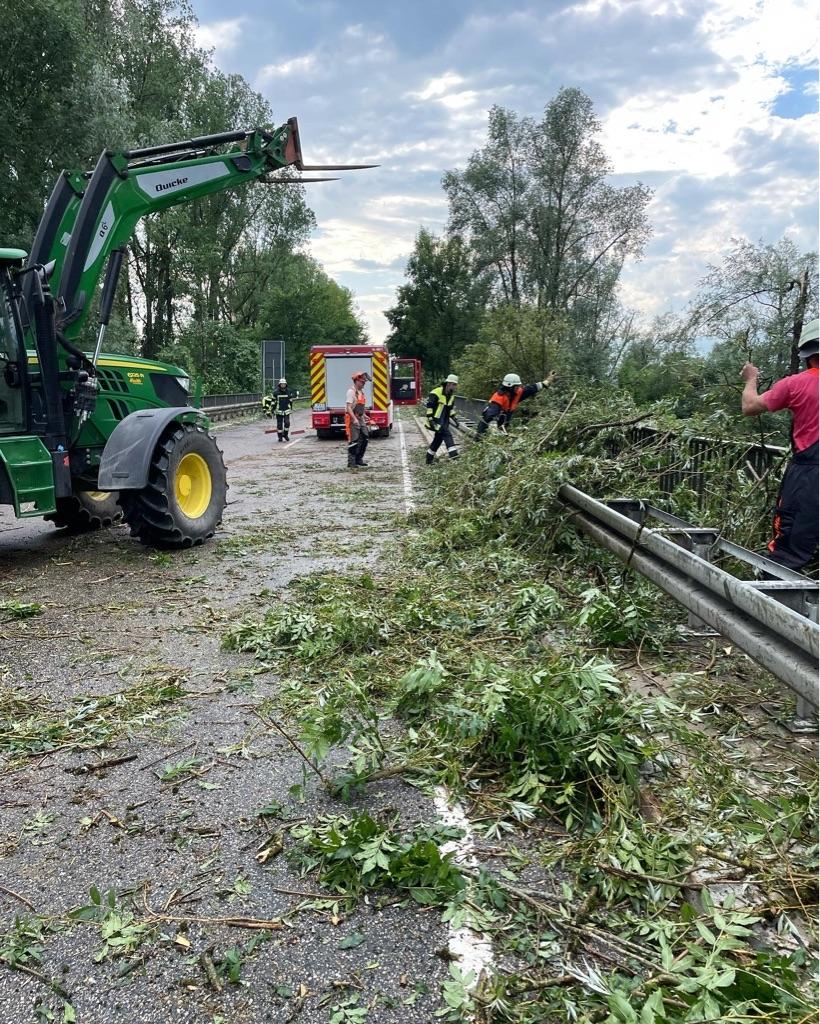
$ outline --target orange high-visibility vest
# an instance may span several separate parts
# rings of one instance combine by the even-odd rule
[[[362,412],[366,407],[366,398],[364,390],[361,390],[354,386],[355,396],[355,400],[353,404],[354,410],[358,405],[362,405]],[[351,419],[350,415],[346,410],[345,417],[345,430],[348,441],[351,439]]]
[[[497,404],[508,415],[514,411],[520,403],[524,387],[522,386],[516,386],[512,395],[507,394],[497,391],[491,396],[489,402]]]

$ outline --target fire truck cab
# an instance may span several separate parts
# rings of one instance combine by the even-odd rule
[[[415,405],[419,402],[421,394],[421,361],[411,357],[391,357],[390,363],[391,373],[391,397],[395,405]]]
[[[385,345],[371,345],[351,346],[329,345],[310,348],[310,370],[312,425],[321,440],[344,434],[346,394],[352,383],[352,373],[362,370],[367,372],[372,379],[364,386],[373,436],[387,437],[392,429],[394,404],[416,404],[420,389],[420,363],[414,359],[392,359]]]

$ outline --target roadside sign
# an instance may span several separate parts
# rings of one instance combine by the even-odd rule
[[[266,394],[273,389],[280,378],[286,376],[285,359],[285,341],[281,339],[275,340],[261,340],[261,361],[262,393]]]

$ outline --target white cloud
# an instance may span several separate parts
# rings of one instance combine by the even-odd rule
[[[388,39],[383,33],[370,31],[362,23],[347,25],[342,34],[343,37],[353,40],[359,45],[363,43],[370,48],[379,48],[384,46],[389,43]]]
[[[339,218],[330,218],[322,221],[310,244],[311,253],[320,260],[330,274],[341,271],[356,273],[360,271],[357,261],[367,261],[387,265],[397,258],[407,255],[412,247],[412,236],[409,241],[403,233],[395,233],[367,222],[364,218],[356,217],[355,219]]]
[[[782,83],[758,64],[747,68],[735,83],[722,88],[715,86],[679,93],[654,90],[635,95],[609,114],[605,121],[604,144],[619,173],[639,173],[650,170],[679,170],[716,177],[737,170],[731,152],[732,143],[744,128],[762,128],[768,120],[770,107],[782,90]]]
[[[390,331],[390,326],[383,312],[395,305],[396,297],[394,287],[388,286],[380,289],[375,289],[365,292],[356,292],[356,303],[363,314],[368,329],[370,340],[376,342],[384,340]]]
[[[246,19],[242,16],[236,18],[217,21],[198,25],[195,31],[196,44],[205,50],[213,50],[215,59],[219,58],[227,53],[236,49],[241,39],[243,26]]]
[[[269,64],[262,67],[259,72],[259,80],[263,82],[278,78],[285,78],[314,71],[317,66],[317,60],[315,54],[309,53],[308,54],[275,64]]]
[[[429,79],[424,88],[416,92],[409,93],[410,97],[424,101],[432,99],[444,99],[454,89],[465,83],[465,79],[460,75],[451,71],[447,71],[442,75]]]
[[[715,51],[725,60],[741,64],[748,64],[756,60],[763,60],[770,66],[790,62],[807,63],[816,61],[818,24],[816,4],[803,0],[757,0],[753,5],[745,0],[712,0],[703,17],[701,26]]]

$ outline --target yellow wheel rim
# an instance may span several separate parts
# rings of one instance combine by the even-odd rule
[[[83,492],[88,499],[95,502],[102,502],[107,500],[111,496],[111,492],[90,491]]]
[[[212,492],[212,481],[210,471],[204,459],[196,453],[188,453],[181,459],[177,468],[174,482],[176,499],[180,511],[189,518],[196,519],[202,516],[210,504]]]

